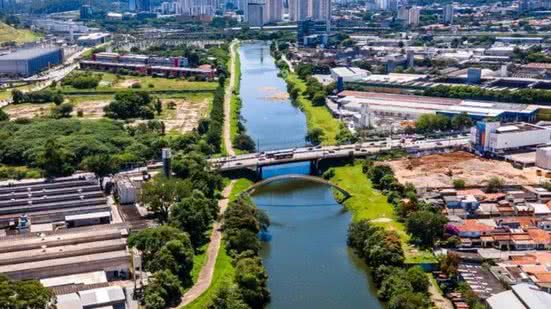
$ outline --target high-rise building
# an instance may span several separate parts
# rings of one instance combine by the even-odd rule
[[[214,16],[216,12],[216,8],[217,4],[216,0],[177,0],[174,8],[176,15],[189,16],[194,16],[192,17],[201,16]]]
[[[443,8],[443,22],[446,23],[451,24],[453,23],[454,11],[453,5],[451,3],[446,5]]]
[[[128,0],[128,10],[131,11],[136,11],[137,9],[137,7],[136,0]]]
[[[412,26],[415,26],[419,25],[420,14],[421,8],[419,7],[413,7],[409,9],[408,16],[408,24]]]
[[[0,0],[0,12],[13,11],[16,7],[16,0]]]
[[[151,11],[151,1],[149,0],[136,0],[136,6],[137,6],[136,10],[140,12],[147,12]]]
[[[92,13],[93,15],[92,9],[90,5],[82,5],[80,9],[80,19],[88,19],[92,18]]]
[[[520,0],[518,8],[520,12],[525,12],[529,11],[531,7],[530,2],[530,0]]]
[[[248,2],[247,15],[247,23],[251,26],[260,26],[264,25],[265,21],[264,20],[264,16],[265,2],[264,2],[260,0],[252,0]],[[251,2],[251,1],[255,1],[256,2]]]
[[[264,10],[264,21],[265,23],[276,22],[281,21],[283,12],[283,1],[281,0],[266,0]]]
[[[331,14],[331,0],[288,0],[289,13],[289,17],[291,21],[303,21],[310,18],[316,20],[330,20]]]
[[[331,16],[331,0],[312,0],[312,18],[315,20],[330,20]]]
[[[326,45],[327,41],[329,29],[329,21],[324,20],[320,20],[316,21],[309,18],[303,21],[299,21],[297,24],[297,42],[299,46],[309,46],[317,44]]]
[[[409,17],[409,9],[405,6],[401,6],[398,8],[397,19],[404,21],[408,21]]]

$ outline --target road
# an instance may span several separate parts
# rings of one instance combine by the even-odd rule
[[[228,87],[225,89],[224,102],[224,117],[223,136],[223,140],[225,147],[226,151],[230,156],[234,156],[235,152],[233,146],[231,135],[231,120],[232,116],[231,105],[231,101],[233,93],[235,86],[235,78],[237,78],[234,65],[236,56],[235,47],[239,41],[234,40],[230,45],[230,79]]]
[[[403,143],[399,140],[375,142],[371,143],[361,143],[352,145],[313,147],[306,147],[276,151],[264,153],[257,153],[213,159],[209,160],[213,167],[221,171],[227,171],[288,163],[309,161],[311,160],[333,158],[343,158],[351,155],[358,156],[363,156],[398,147],[411,151],[421,151],[426,150],[465,146],[469,144],[469,139],[464,137],[458,138],[438,139],[418,141],[408,141]],[[279,154],[280,158],[276,158]]]

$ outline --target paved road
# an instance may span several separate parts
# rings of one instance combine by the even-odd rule
[[[352,153],[355,156],[363,156],[400,146],[401,148],[412,151],[419,151],[454,147],[465,146],[469,143],[469,138],[461,138],[439,139],[432,140],[412,141],[403,143],[398,140],[367,143],[362,143],[350,145],[315,147],[306,147],[276,151],[272,152],[247,154],[213,159],[208,161],[217,169],[223,171],[238,170],[244,168],[250,168],[296,162],[301,162],[319,159],[332,158],[343,158],[348,156]],[[288,156],[275,157],[284,153]]]
[[[222,222],[220,220],[214,223],[209,245],[206,254],[206,262],[200,272],[196,283],[192,287],[192,288],[185,293],[182,298],[181,303],[178,307],[187,305],[192,302],[204,293],[210,286],[212,282],[216,261],[221,244],[222,236],[221,228]],[[222,193],[223,197],[218,203],[221,216],[225,211],[229,202],[229,196],[235,183],[234,179],[224,189]]]
[[[231,101],[233,93],[235,86],[235,78],[237,78],[235,70],[235,59],[236,55],[235,48],[238,42],[234,40],[230,45],[230,81],[228,86],[225,90],[224,103],[224,118],[223,141],[227,152],[230,156],[234,156],[235,154],[233,147],[231,135],[231,120],[232,116],[231,105]]]

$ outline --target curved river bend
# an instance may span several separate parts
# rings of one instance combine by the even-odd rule
[[[297,180],[285,180],[272,183],[258,190],[253,198],[258,206],[267,212],[272,222],[270,229],[272,240],[265,243],[261,255],[269,275],[268,285],[273,297],[269,307],[274,309],[311,308],[367,308],[378,309],[382,307],[376,296],[366,270],[365,264],[346,247],[346,232],[352,216],[335,201],[330,187]],[[304,137],[307,131],[305,115],[286,98],[287,93],[285,82],[277,76],[278,71],[269,50],[269,44],[265,42],[242,43],[240,50],[241,69],[242,75],[240,93],[242,104],[241,114],[248,133],[260,146],[261,150],[290,148],[304,145]],[[263,173],[265,177],[289,173],[308,173],[308,163],[266,168]]]

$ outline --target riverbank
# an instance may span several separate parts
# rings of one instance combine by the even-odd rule
[[[230,106],[230,135],[233,146],[235,147],[235,140],[236,136],[240,133],[240,115],[242,103],[239,95],[240,91],[241,75],[241,63],[240,56],[238,48],[240,44],[237,44],[235,51],[235,56],[233,64],[232,77],[234,84]],[[241,154],[246,153],[240,149],[234,148],[235,154]]]
[[[224,155],[235,155],[235,152],[233,148],[233,141],[231,132],[232,120],[233,116],[232,111],[232,103],[234,95],[236,82],[239,83],[239,79],[236,76],[236,61],[238,61],[237,53],[235,49],[239,42],[234,40],[231,43],[229,47],[230,58],[228,68],[229,66],[230,75],[229,82],[225,82],[225,90],[224,95],[223,110],[224,116],[222,138],[221,153]]]
[[[337,167],[332,167],[336,174],[329,180],[334,184],[340,186],[352,194],[352,197],[345,201],[344,205],[352,214],[353,221],[357,222],[363,219],[367,219],[376,225],[381,226],[387,229],[396,231],[399,235],[406,258],[405,262],[413,264],[432,263],[437,262],[432,252],[416,248],[409,243],[410,239],[410,235],[406,232],[404,224],[398,221],[392,205],[387,202],[387,198],[380,192],[372,187],[371,182],[362,171],[362,165],[360,161],[356,161],[353,165],[349,165]]]
[[[304,113],[306,117],[308,130],[312,130],[318,128],[323,130],[322,145],[335,145],[337,142],[337,136],[341,128],[341,124],[339,120],[334,118],[326,106],[314,106],[311,101],[302,95],[306,90],[306,83],[295,74],[285,70],[280,70],[281,74],[287,83],[295,85],[300,91],[300,93],[294,101]]]

